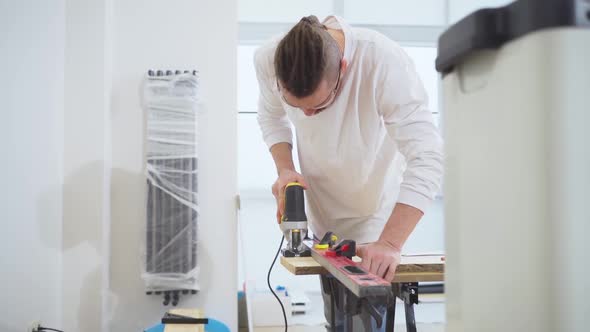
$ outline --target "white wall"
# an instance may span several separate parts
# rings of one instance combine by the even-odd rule
[[[2,157],[3,187],[7,189],[0,195],[0,216],[3,239],[0,243],[0,332],[24,331],[31,321],[39,320],[45,325],[71,331],[139,331],[157,322],[165,309],[159,297],[146,297],[140,277],[140,241],[143,222],[142,129],[143,117],[139,104],[140,79],[148,68],[196,68],[201,70],[205,101],[209,111],[202,140],[201,215],[199,257],[201,264],[201,293],[180,305],[202,307],[207,315],[221,320],[233,327],[237,326],[235,201],[236,187],[236,150],[235,69],[237,6],[234,0],[211,2],[180,1],[142,1],[78,0],[53,1],[44,5],[34,1],[17,2],[0,0],[0,70],[4,78],[0,84],[3,118],[0,122],[0,153]]]
[[[201,71],[204,100],[207,106],[206,127],[202,134],[199,184],[201,213],[199,223],[199,240],[200,284],[202,291],[196,296],[186,298],[180,305],[202,307],[208,316],[221,320],[235,329],[237,324],[236,204],[236,78],[237,4],[235,0],[215,1],[154,1],[129,0],[113,2],[113,87],[111,123],[113,148],[112,155],[111,260],[110,283],[113,316],[108,327],[108,331],[139,331],[149,325],[156,323],[166,309],[160,296],[146,296],[140,275],[141,261],[139,256],[144,220],[144,182],[142,158],[143,118],[139,97],[141,79],[148,69],[197,69]]]
[[[110,143],[109,127],[110,59],[110,35],[109,30],[110,0],[66,0],[65,93],[64,146],[63,231],[63,331],[100,331],[104,324],[107,302],[105,298],[108,287],[108,254]]]
[[[323,17],[333,13],[333,9],[332,0],[296,0],[278,1],[256,0],[238,0],[238,6],[239,18],[241,22],[297,22],[301,17],[313,14],[319,17]]]
[[[64,9],[64,1],[41,2],[37,1],[16,1],[0,0],[0,89],[1,110],[0,131],[0,169],[1,173],[0,212],[1,239],[0,246],[0,332],[24,332],[31,321],[40,319],[50,326],[61,326],[61,302],[62,182],[63,129]]]

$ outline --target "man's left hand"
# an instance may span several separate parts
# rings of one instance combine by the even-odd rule
[[[391,282],[394,278],[396,269],[401,261],[401,249],[395,247],[383,241],[377,241],[375,242],[358,246],[356,252],[357,255],[362,258],[361,266],[366,270]]]

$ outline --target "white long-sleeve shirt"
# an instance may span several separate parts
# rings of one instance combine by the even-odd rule
[[[361,243],[377,240],[396,203],[400,202],[425,211],[440,188],[443,169],[442,141],[427,105],[427,95],[411,60],[397,43],[372,30],[350,27],[340,17],[330,16],[323,23],[330,28],[343,30],[345,38],[344,56],[348,65],[341,79],[341,85],[335,102],[322,112],[309,117],[300,110],[284,103],[277,89],[273,60],[279,39],[274,40],[256,50],[255,65],[260,88],[258,119],[264,140],[269,147],[281,142],[292,144],[291,123],[295,129],[301,172],[310,187],[306,192],[309,225],[314,234],[321,238],[326,231],[333,231],[342,238],[353,239]]]

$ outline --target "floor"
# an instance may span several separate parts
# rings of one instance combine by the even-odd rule
[[[293,332],[324,332],[327,330],[322,326],[290,326],[288,331]],[[417,330],[420,332],[444,332],[444,324],[417,324]],[[284,332],[284,327],[255,327],[253,332]],[[406,332],[405,325],[395,325],[395,332]],[[239,332],[246,332],[248,329],[244,329]]]

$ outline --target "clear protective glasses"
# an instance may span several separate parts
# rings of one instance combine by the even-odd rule
[[[337,81],[334,87],[331,91],[329,96],[327,96],[323,102],[316,106],[310,109],[317,111],[325,109],[333,103],[336,97],[339,87],[341,76],[341,70],[339,65],[338,72],[338,76]],[[289,103],[286,99],[281,90],[281,87],[277,79],[277,87],[283,101],[288,105],[295,108],[300,108]]]

